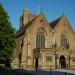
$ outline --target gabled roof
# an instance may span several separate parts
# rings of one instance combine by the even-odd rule
[[[17,37],[25,33],[27,28],[28,28],[33,21],[38,17],[36,15],[36,17],[23,27],[18,30],[16,34],[16,38]]]
[[[40,14],[34,17],[36,18],[32,19],[28,24],[27,24],[22,28],[21,28],[17,31],[16,36],[17,37],[25,33],[27,28],[33,23],[31,22],[34,22],[37,17],[40,15],[42,15]],[[62,18],[63,17],[65,16],[62,16],[58,18],[50,23],[49,23],[52,29],[53,28],[57,25],[57,24]]]
[[[59,22],[62,17],[60,17],[58,18],[50,23],[49,23],[52,28],[54,28],[58,22]]]
[[[27,29],[32,23],[33,22],[35,21],[37,17],[39,17],[41,15],[45,16],[44,15],[43,13],[38,14],[40,15],[35,16],[35,18],[33,19],[27,24],[23,27],[18,30],[16,34],[16,37],[18,37],[26,32]]]

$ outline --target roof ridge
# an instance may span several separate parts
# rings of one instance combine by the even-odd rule
[[[17,37],[25,32],[26,30],[30,25],[37,17],[36,15],[34,19],[33,19],[22,28],[21,28],[15,33],[17,34],[16,37]]]
[[[59,22],[62,17],[62,16],[58,18],[49,23],[52,28],[54,28],[58,22]]]

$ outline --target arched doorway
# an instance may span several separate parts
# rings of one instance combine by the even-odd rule
[[[38,69],[38,58],[36,58],[35,61],[35,69]]]
[[[66,60],[64,56],[62,55],[61,54],[59,61],[61,68],[66,68]]]

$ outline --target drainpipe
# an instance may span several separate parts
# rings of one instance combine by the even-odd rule
[[[57,55],[55,53],[55,69],[57,69]]]

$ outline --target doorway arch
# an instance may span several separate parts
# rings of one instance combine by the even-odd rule
[[[64,56],[62,54],[59,59],[59,61],[61,68],[66,68],[66,60]]]

